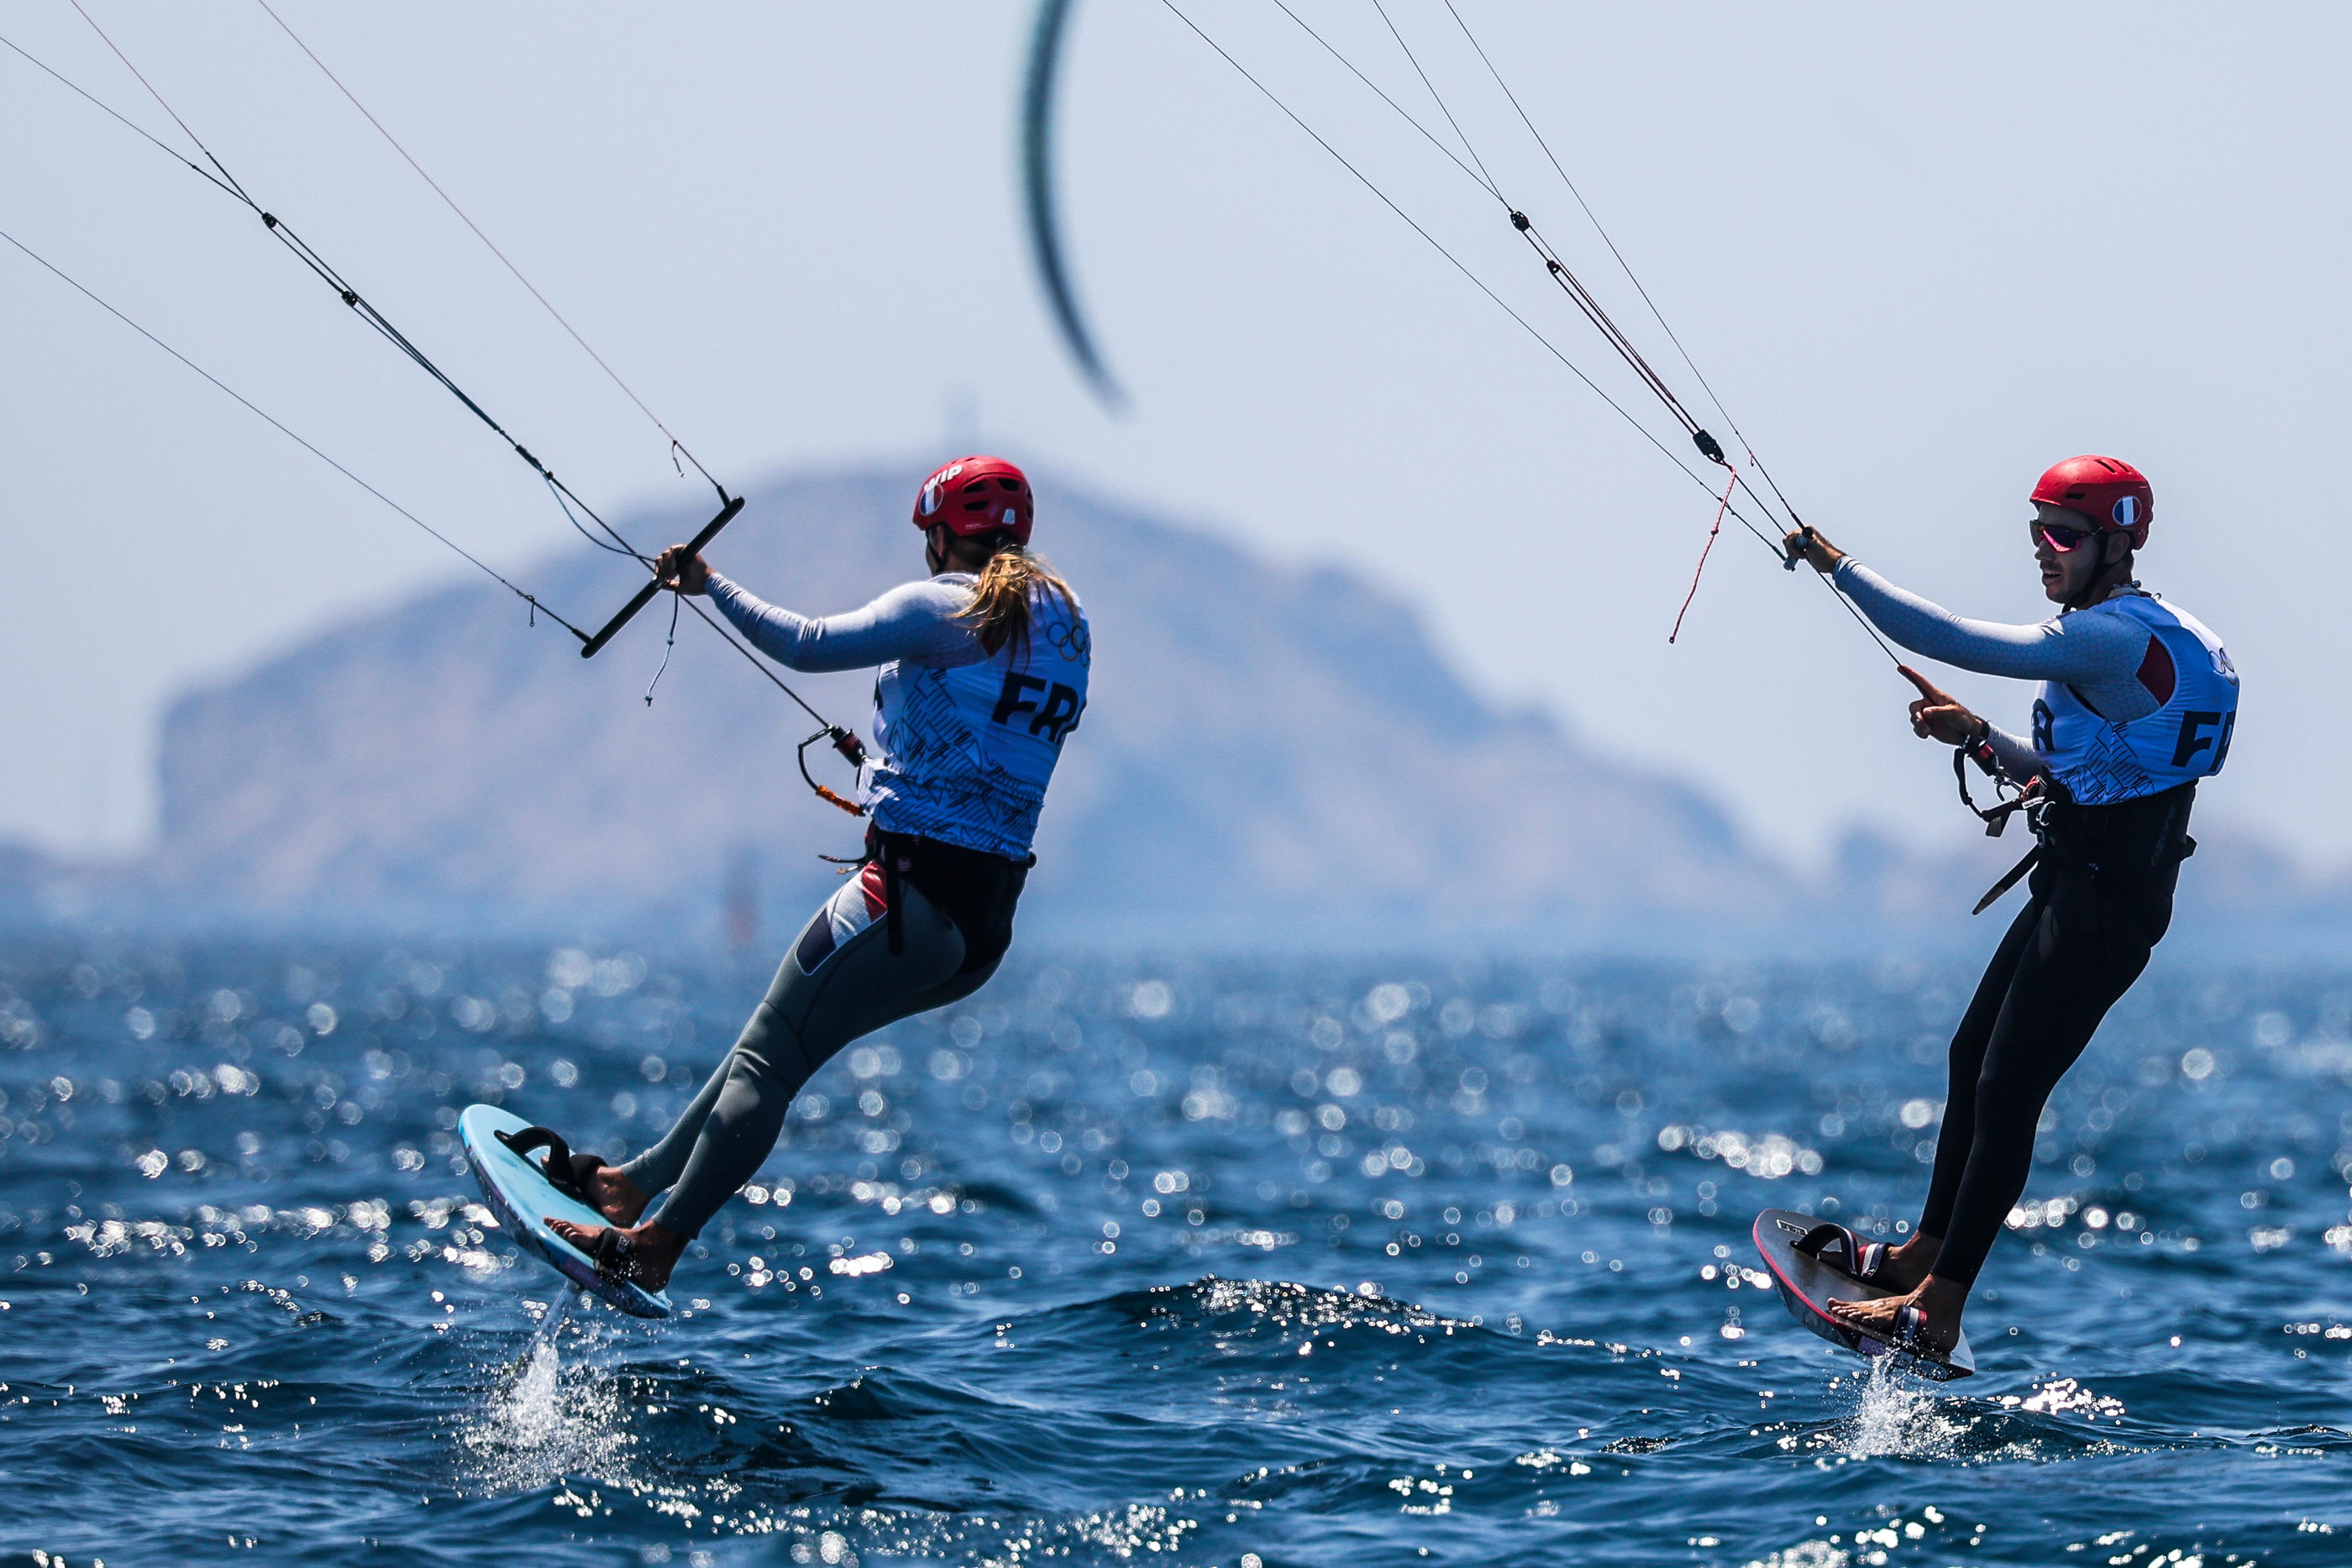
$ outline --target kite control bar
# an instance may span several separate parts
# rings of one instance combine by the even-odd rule
[[[582,658],[593,657],[667,585],[658,575],[647,582],[603,628],[583,643]],[[728,498],[720,510],[683,549],[683,556],[688,559],[699,553],[744,507],[743,497]]]

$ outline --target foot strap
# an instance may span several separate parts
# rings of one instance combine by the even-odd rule
[[[1927,1318],[1923,1310],[1915,1304],[1906,1303],[1897,1308],[1895,1322],[1894,1343],[1895,1348],[1910,1351],[1918,1350],[1917,1340],[1927,1327]]]
[[[640,1280],[636,1244],[617,1227],[608,1226],[600,1231],[590,1254],[600,1278],[621,1282],[638,1283]]]
[[[556,1190],[594,1209],[597,1206],[588,1183],[604,1164],[597,1155],[572,1152],[562,1135],[547,1127],[530,1126],[510,1133],[501,1131],[495,1134],[499,1141],[536,1168]],[[530,1157],[534,1151],[543,1148],[548,1151],[544,1161],[532,1161]]]
[[[1815,1225],[1792,1245],[1794,1249],[1864,1283],[1874,1279],[1892,1250],[1886,1243],[1864,1240],[1849,1228],[1829,1221]]]

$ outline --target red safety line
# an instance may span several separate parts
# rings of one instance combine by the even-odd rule
[[[1737,469],[1727,463],[1725,466],[1731,476],[1719,503],[1718,510],[1704,546],[1688,591],[1678,612],[1669,638],[1670,645],[1675,642],[1685,617],[1696,594],[1713,544],[1719,534],[1733,490],[1739,482]]]

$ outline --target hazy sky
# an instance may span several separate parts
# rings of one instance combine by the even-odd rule
[[[1131,412],[1105,416],[1066,363],[1028,274],[1013,157],[1027,5],[348,5],[272,3],[710,466],[739,487],[793,463],[943,457],[968,403],[991,445],[1291,559],[1339,559],[1411,598],[1485,690],[1556,712],[1592,745],[1705,780],[1765,841],[1801,854],[1853,819],[1941,838],[1964,831],[1944,759],[1900,724],[1905,687],[1824,593],[1727,530],[1678,647],[1664,643],[1714,506],[1170,14],[1148,0],[1082,3],[1065,71],[1060,168],[1073,265]],[[2340,6],[1537,6],[1459,3],[1690,351],[1801,511],[1894,579],[1975,615],[2040,619],[2022,497],[2045,464],[2084,449],[2126,455],[2152,475],[2158,507],[2144,577],[2222,632],[2247,681],[2231,766],[2200,811],[2332,862],[2352,853],[2352,730],[2319,707],[2343,670],[2346,177],[2352,16]],[[152,831],[151,730],[163,701],[322,625],[466,570],[455,559],[13,252],[0,246],[0,517],[16,580],[0,625],[0,832],[67,848],[131,845]],[[503,565],[568,537],[531,476],[286,255],[251,215],[12,55],[0,52],[0,224],[422,515]],[[663,441],[256,5],[85,3],[222,159],[584,495],[613,506],[700,499],[671,472]],[[1483,195],[1263,0],[1184,0],[1189,12],[1628,407],[1667,430]],[[1479,152],[1696,408],[1699,392],[1434,0],[1389,0]],[[0,31],[167,139],[171,123],[64,0],[19,0]],[[1436,115],[1367,0],[1292,0],[1409,108]],[[2030,699],[2021,686],[1953,679],[2014,727]]]

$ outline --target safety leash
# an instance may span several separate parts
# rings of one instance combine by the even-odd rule
[[[807,767],[806,753],[809,747],[820,740],[827,740],[855,770],[861,770],[868,758],[863,744],[854,733],[839,726],[828,724],[801,742],[796,749],[796,759],[803,779],[817,796],[854,817],[864,817],[866,813],[866,808],[850,800],[814,779]],[[835,862],[839,863],[864,864],[865,859],[853,862]],[[832,861],[835,857],[819,857]]]
[[[1989,738],[1954,747],[1953,767],[1959,797],[1966,809],[1984,822],[1987,837],[2001,837],[2011,816],[2021,816],[2035,834],[2036,844],[1973,905],[1971,915],[1979,914],[1995,903],[2041,862],[2046,842],[2044,826],[2046,811],[2053,798],[2046,779],[2038,775],[2021,787],[2011,784],[2001,771]],[[1996,791],[2015,788],[2016,794],[1999,800],[1991,807],[1979,807],[1969,790],[1966,769],[1971,761],[1995,781]]]

